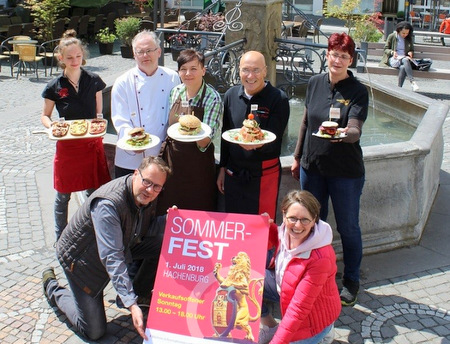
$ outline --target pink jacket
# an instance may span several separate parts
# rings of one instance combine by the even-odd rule
[[[316,240],[311,244],[305,246],[311,249],[304,252],[296,253],[286,266],[281,283],[280,303],[282,318],[275,335],[270,344],[285,344],[295,341],[309,338],[319,333],[326,327],[332,324],[339,316],[341,309],[341,303],[335,279],[337,269],[335,252],[331,244],[331,227],[326,223],[321,221],[315,226],[314,235],[311,241]],[[277,254],[283,249],[283,243],[276,242]],[[284,229],[282,225],[278,230],[281,241],[284,236]]]

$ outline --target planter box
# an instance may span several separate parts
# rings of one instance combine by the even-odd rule
[[[121,45],[120,50],[121,48],[121,56],[124,58],[133,58],[133,53],[132,48],[131,46]]]
[[[113,54],[113,51],[114,43],[100,43],[100,42],[98,43],[99,49],[99,53],[102,55],[109,54]]]

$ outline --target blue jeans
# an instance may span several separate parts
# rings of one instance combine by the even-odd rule
[[[103,292],[101,292],[95,297],[89,295],[85,292],[71,279],[70,274],[66,274],[66,276],[70,289],[59,285],[58,280],[52,280],[47,284],[46,292],[51,305],[57,307],[66,315],[69,322],[84,336],[92,340],[95,340],[103,336],[106,332],[107,324],[103,299]],[[136,260],[143,260],[141,267],[133,281],[133,288],[136,294],[150,297],[153,287],[164,234],[162,227],[158,236],[145,236],[140,243],[135,245],[131,249],[132,258]]]
[[[56,241],[58,240],[62,232],[66,226],[68,222],[68,212],[69,202],[71,198],[71,193],[66,193],[56,192],[55,202],[54,209],[55,223],[55,227]],[[85,191],[86,193],[86,197],[88,197],[92,194],[95,189],[89,189]]]
[[[292,342],[289,344],[319,344],[322,339],[333,329],[334,325],[334,324],[327,326],[322,332],[321,332],[314,336],[309,338],[297,341]]]
[[[364,183],[364,176],[357,178],[329,177],[325,177],[319,174],[311,173],[300,167],[300,180],[301,188],[310,192],[317,198],[321,205],[320,218],[325,222],[328,215],[328,201],[331,196],[332,203],[338,231],[341,237],[343,251],[344,271],[343,278],[355,282],[359,282],[360,276],[360,268],[362,257],[362,245],[361,230],[359,224],[360,200]]]
[[[269,315],[270,311],[265,301],[271,301],[269,302],[279,303],[280,297],[277,291],[276,280],[275,275],[275,271],[271,269],[266,269],[265,274],[263,294],[263,300],[261,310],[261,318]]]
[[[51,280],[47,286],[47,294],[52,305],[56,305],[67,317],[70,323],[75,326],[78,332],[84,336],[92,340],[96,340],[103,336],[106,332],[107,319],[106,318],[103,297],[103,292],[100,292],[97,297],[93,297],[87,294],[72,281],[70,277],[66,275],[70,290],[59,285],[57,280]]]

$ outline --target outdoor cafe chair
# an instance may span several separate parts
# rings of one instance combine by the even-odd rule
[[[8,30],[5,36],[8,37],[16,36],[21,35],[22,31],[22,24],[12,24],[8,26]]]
[[[22,34],[22,35],[32,37],[34,36],[34,32],[33,31],[34,27],[33,23],[25,23],[24,25],[23,23]]]
[[[311,27],[307,29],[307,35],[312,35],[313,37],[313,42],[316,43],[316,36],[317,38],[317,42],[319,42],[319,30],[323,22],[323,18],[318,18],[316,22],[316,25],[314,26],[311,25]]]
[[[425,14],[423,15],[422,24],[422,28],[426,28],[424,27],[426,26],[430,27],[431,25],[431,20],[432,22],[431,18],[432,20],[431,14]]]
[[[87,39],[88,35],[88,29],[90,16],[89,15],[85,15],[80,18],[78,26],[77,35],[78,37]]]
[[[10,42],[13,41],[26,41],[31,40],[31,36],[17,35],[8,38],[2,42],[2,45],[11,45]],[[9,49],[9,51],[5,51],[4,54],[6,55],[10,55],[13,59],[18,56],[17,44],[12,44],[12,49]]]
[[[53,27],[53,39],[60,39],[64,33],[65,29],[65,19],[63,18],[59,18],[61,19],[56,20]]]
[[[76,32],[78,29],[78,25],[80,18],[79,16],[72,16],[67,24],[66,29],[66,30],[70,29],[74,29]]]
[[[422,20],[419,14],[420,13],[418,13],[414,11],[410,11],[410,22],[413,27],[416,22],[420,28],[422,25]]]
[[[104,14],[97,14],[95,17],[95,21],[90,23],[88,30],[88,36],[90,41],[92,41],[95,39],[95,35],[103,28],[104,18],[105,17]]]
[[[9,60],[10,65],[11,69],[11,77],[13,77],[13,60],[10,54],[10,50],[7,45],[1,44],[0,47],[0,73],[1,71],[1,64],[3,60]]]
[[[60,39],[61,38],[59,38],[44,42],[39,46],[39,56],[41,56],[44,58],[45,72],[46,77],[47,75],[47,68],[50,67],[50,75],[52,75],[53,68],[54,66],[58,67],[58,63],[57,59],[58,55],[58,46]]]
[[[39,79],[38,72],[38,63],[45,57],[41,56],[37,56],[36,53],[37,46],[33,44],[18,44],[17,47],[19,54],[19,62],[17,70],[17,74],[16,78],[18,78],[20,71],[26,71],[32,66],[33,66],[37,79]]]

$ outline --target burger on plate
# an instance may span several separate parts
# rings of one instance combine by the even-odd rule
[[[320,135],[325,136],[323,135],[335,136],[338,132],[338,123],[331,121],[324,121],[319,128],[319,131]]]
[[[250,142],[259,141],[264,139],[264,134],[261,129],[258,122],[255,120],[253,114],[249,114],[247,119],[243,120],[243,125],[240,130],[239,132],[242,137],[243,142]]]
[[[149,134],[145,132],[144,128],[140,127],[136,127],[138,128],[134,128],[128,132],[128,138],[126,141],[126,143],[132,146],[138,147],[147,145],[150,141],[151,139]]]
[[[179,126],[178,130],[180,134],[185,135],[195,135],[199,133],[201,129],[201,122],[196,116],[192,115],[184,115],[180,117],[178,121],[180,125]]]

